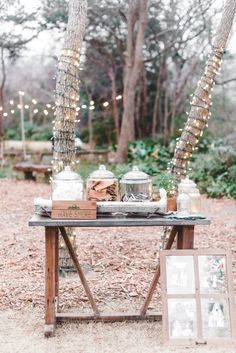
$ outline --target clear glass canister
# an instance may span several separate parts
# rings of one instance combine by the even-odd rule
[[[178,192],[179,194],[183,192],[184,193],[189,194],[192,188],[196,187],[196,185],[192,180],[187,177],[183,179],[182,179],[178,186]]]
[[[117,180],[112,172],[108,171],[104,165],[100,165],[98,170],[97,170],[90,174],[90,175],[87,181],[87,200],[104,201],[117,201],[118,199],[118,180]]]
[[[191,209],[190,198],[188,194],[182,192],[178,195],[177,200],[177,212],[182,215],[188,215],[191,211]]]
[[[78,200],[82,200],[83,198],[83,181],[80,175],[72,171],[70,167],[66,166],[64,170],[54,176],[52,180],[52,200],[69,200],[73,201]]]
[[[189,194],[190,198],[190,204],[191,214],[197,214],[201,212],[201,196],[199,191],[196,187],[192,189]]]
[[[179,204],[181,201],[181,196],[183,199],[183,195],[187,195],[189,199],[189,208],[188,212],[192,214],[201,212],[201,196],[199,191],[195,183],[187,177],[185,179],[181,180],[181,181],[178,187],[179,197]],[[178,211],[182,207],[178,206]],[[185,201],[182,202],[185,203]]]
[[[152,183],[151,179],[149,175],[139,170],[138,166],[133,166],[132,171],[129,172],[125,174],[122,178],[120,183],[121,185],[121,201],[128,202],[138,202],[151,201],[152,199]]]

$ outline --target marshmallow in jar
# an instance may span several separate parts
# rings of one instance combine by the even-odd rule
[[[52,200],[66,200],[70,201],[81,200],[83,199],[83,181],[80,175],[72,171],[70,167],[66,166],[64,170],[54,176],[52,182]]]

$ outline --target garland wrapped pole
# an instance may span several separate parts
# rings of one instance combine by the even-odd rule
[[[56,106],[55,115],[55,119],[53,122],[53,155],[52,168],[53,174],[59,172],[66,166],[74,167],[76,155],[75,150],[75,134],[77,110],[77,106],[79,99],[79,70],[80,52],[85,31],[85,24],[87,16],[87,0],[69,0],[69,6],[68,21],[63,48],[59,61],[56,84],[55,101]],[[73,268],[73,263],[71,260],[62,237],[60,237],[59,250],[60,268]],[[76,248],[75,235],[72,228],[67,229],[67,233],[73,245],[74,251]]]
[[[68,165],[73,167],[75,163],[75,131],[77,110],[76,110],[79,99],[78,93],[79,89],[79,66],[80,52],[85,30],[85,25],[87,14],[87,0],[69,0],[69,10],[68,21],[64,44],[58,65],[58,69],[56,85],[56,113],[53,130],[54,143],[53,152],[53,172],[58,172]]]
[[[190,112],[188,113],[188,118],[179,140],[177,143],[172,163],[170,167],[170,173],[174,175],[179,179],[183,178],[187,174],[188,165],[191,159],[193,151],[197,146],[199,140],[203,133],[204,128],[208,126],[208,121],[211,115],[210,110],[210,106],[212,105],[211,98],[211,92],[215,83],[215,76],[217,75],[220,68],[223,54],[232,27],[236,9],[236,0],[226,0],[224,9],[219,27],[218,27],[212,49],[208,57],[204,72],[198,83],[197,87],[193,95],[190,103],[191,107]]]

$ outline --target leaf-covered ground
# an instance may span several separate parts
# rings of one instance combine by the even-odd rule
[[[28,228],[28,221],[33,213],[33,199],[39,196],[48,198],[50,194],[50,186],[27,181],[0,180],[0,214],[1,218],[0,259],[0,353],[17,352],[76,352],[104,352],[108,353],[117,352],[169,352],[161,343],[161,323],[84,324],[64,324],[59,327],[55,338],[45,341],[43,337],[44,279],[44,243],[43,228]],[[157,262],[161,228],[149,227],[143,229],[137,228],[82,229],[76,232],[77,250],[79,258],[98,305],[103,311],[129,311],[136,310],[141,306],[153,275]],[[228,199],[215,200],[203,198],[203,203],[206,214],[212,218],[211,226],[196,226],[195,246],[202,248],[231,248],[233,257],[234,286],[236,286],[236,273],[235,269],[236,259],[236,202]],[[72,274],[60,278],[60,306],[62,310],[72,310],[76,307],[79,311],[90,312],[90,307],[79,281],[77,274]],[[160,309],[159,287],[149,309]],[[209,352],[209,348],[197,348],[198,352]],[[236,347],[228,348],[225,352],[235,352]],[[223,348],[218,348],[213,351],[224,353]]]

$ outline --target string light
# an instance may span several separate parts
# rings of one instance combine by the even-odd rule
[[[94,110],[95,108],[95,103],[92,99],[90,102],[89,100],[89,105],[83,104],[80,106],[76,106],[76,104],[75,103],[71,105],[72,107],[76,109],[76,112],[80,111],[81,108],[86,109]],[[55,105],[54,105],[50,103],[45,104],[45,107],[41,107],[43,114],[45,109],[48,111],[48,109],[55,110],[55,107],[58,106],[58,102],[55,102]],[[79,97],[75,97],[73,94],[69,99],[73,99],[74,102],[79,101]],[[38,103],[37,99],[33,98],[31,101],[33,105],[39,104]],[[24,107],[27,110],[31,108],[32,107],[28,104],[25,104]],[[14,101],[12,98],[10,101],[9,99],[9,104],[12,106],[14,106]],[[34,110],[33,108],[33,113],[36,114],[40,111],[38,110],[40,109],[36,108]],[[12,109],[10,110],[11,114],[15,114],[16,113],[16,109]],[[20,104],[16,104],[15,108],[21,109],[21,105]],[[122,95],[119,95],[115,98],[118,100],[122,99]],[[105,105],[101,104],[104,106],[108,106],[109,104],[109,102],[105,102],[104,101]],[[21,95],[25,95],[25,93],[26,92],[20,91],[17,93],[21,92]],[[3,107],[0,107],[0,111],[3,111]],[[94,108],[91,108],[89,107],[94,106]],[[54,115],[56,115],[55,112]],[[79,113],[75,114],[78,115],[78,114]],[[48,114],[49,116],[49,111]]]

